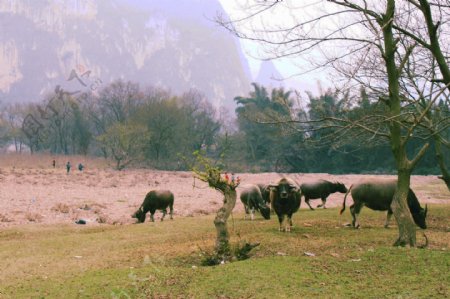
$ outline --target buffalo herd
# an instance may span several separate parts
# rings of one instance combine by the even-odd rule
[[[324,180],[300,184],[289,177],[282,177],[276,183],[247,185],[241,187],[240,197],[245,209],[245,219],[250,213],[250,219],[254,219],[255,211],[259,211],[264,219],[270,219],[271,212],[276,213],[279,223],[279,230],[289,232],[292,227],[292,216],[299,210],[302,196],[311,210],[310,199],[321,199],[322,203],[316,207],[325,207],[327,197],[331,194],[336,192],[345,193],[341,215],[345,209],[347,196],[350,192],[354,201],[350,208],[350,212],[353,219],[351,224],[355,228],[359,228],[358,216],[363,206],[379,211],[387,211],[387,216],[385,227],[388,227],[389,221],[393,213],[391,206],[397,184],[396,179],[374,179],[361,181],[352,185],[347,189],[345,185],[339,182],[332,182]],[[167,208],[170,208],[170,218],[173,219],[174,194],[168,190],[153,190],[147,194],[142,204],[132,217],[137,218],[138,222],[144,222],[148,211],[150,214],[150,218],[153,222],[156,209],[163,212],[162,221],[167,213]],[[414,221],[422,229],[426,228],[427,207],[422,208],[414,192],[410,188],[407,197],[407,203]]]

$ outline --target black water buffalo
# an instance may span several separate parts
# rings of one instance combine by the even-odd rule
[[[391,217],[393,213],[391,209],[391,205],[397,185],[397,179],[391,179],[389,180],[379,180],[363,181],[352,185],[349,189],[344,198],[343,206],[340,212],[341,215],[344,212],[347,195],[351,192],[353,198],[354,204],[350,206],[351,215],[353,219],[352,223],[353,227],[358,228],[359,224],[357,218],[362,207],[366,206],[371,209],[381,211],[388,211],[385,226],[387,229]],[[423,209],[413,191],[409,188],[407,199],[407,203],[415,223],[422,229],[427,228],[426,223],[427,207]]]
[[[250,185],[245,187],[245,189],[241,192],[240,197],[241,200],[244,205],[246,215],[250,213],[252,221],[254,218],[254,211],[256,210],[260,211],[260,212],[265,219],[270,219],[270,209],[267,205],[263,198],[262,191],[261,193],[261,188],[265,188],[264,186],[254,185]]]
[[[257,184],[257,185],[259,188],[264,202],[268,205],[270,205],[270,190],[269,185],[263,184]]]
[[[292,215],[300,209],[301,193],[299,186],[292,180],[288,178],[282,178],[275,184],[269,185],[270,191],[270,199],[272,207],[278,217],[280,228],[279,226],[280,231],[290,231],[292,226]],[[286,215],[288,222],[283,229],[283,223]]]
[[[312,199],[321,199],[323,204],[318,205],[317,208],[322,207],[325,209],[326,200],[329,195],[336,192],[345,193],[348,191],[344,184],[337,182],[334,183],[326,180],[319,180],[314,182],[308,183],[304,183],[300,185],[301,192],[305,199],[305,203],[308,205],[311,210],[315,210],[311,206],[309,201]]]
[[[152,222],[154,222],[154,215],[156,210],[160,210],[164,213],[161,219],[162,222],[167,212],[167,206],[170,210],[170,219],[173,219],[173,210],[174,196],[172,192],[167,190],[151,190],[146,196],[143,202],[140,207],[132,216],[133,218],[137,218],[138,222],[145,222],[147,212],[150,212],[150,217]]]

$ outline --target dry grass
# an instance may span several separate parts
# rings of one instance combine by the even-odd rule
[[[93,209],[106,209],[107,207],[106,205],[94,202],[93,203],[85,204],[84,206],[86,210],[88,208]]]
[[[211,211],[210,211],[203,209],[195,209],[193,212],[194,215],[207,215],[211,214]]]
[[[58,203],[50,210],[57,212],[63,213],[65,214],[70,212],[70,207],[66,204],[62,203]]]
[[[110,222],[107,216],[103,214],[99,214],[97,219],[96,219],[98,223],[103,224],[108,223]]]
[[[25,219],[26,219],[30,222],[40,222],[42,221],[43,217],[41,214],[37,213],[27,212],[25,215]]]
[[[37,169],[39,170],[52,168],[52,162],[55,158],[57,168],[65,168],[67,161],[71,161],[73,170],[75,170],[79,162],[86,166],[86,170],[91,169],[104,169],[110,167],[108,161],[102,158],[91,157],[79,155],[68,156],[62,155],[56,155],[41,153],[30,155],[32,154],[24,154],[8,153],[0,155],[0,163],[3,167],[8,168]]]
[[[316,211],[302,210],[294,215],[294,230],[290,233],[279,233],[276,219],[264,220],[259,216],[253,221],[244,221],[242,213],[235,214],[229,226],[233,245],[245,241],[262,243],[252,252],[249,260],[224,264],[216,267],[201,267],[202,253],[210,251],[214,247],[215,233],[212,215],[192,218],[180,218],[170,221],[121,226],[104,225],[92,226],[61,225],[53,226],[38,224],[0,230],[0,257],[3,266],[0,278],[0,297],[11,298],[368,298],[448,298],[450,291],[448,283],[448,252],[450,244],[448,233],[448,205],[432,205],[433,217],[426,232],[430,242],[428,249],[395,248],[391,246],[397,235],[397,228],[383,229],[385,214],[365,209],[362,214],[364,227],[358,230],[343,227],[340,223],[350,218],[348,213],[340,217],[337,208]],[[423,243],[423,237],[418,232],[418,242]],[[25,239],[28,246],[23,246]]]
[[[192,176],[193,175],[189,172],[179,172],[178,174],[180,178],[191,178]]]
[[[14,222],[0,222],[0,228],[11,227],[38,221],[45,224],[71,223],[78,218],[86,219],[90,225],[98,225],[97,218],[101,215],[108,215],[107,223],[115,223],[132,224],[135,220],[130,217],[141,204],[145,196],[151,189],[169,189],[175,194],[174,214],[177,218],[186,216],[209,215],[216,212],[223,200],[222,195],[198,180],[194,180],[191,172],[175,172],[144,169],[127,169],[123,171],[116,171],[106,167],[105,160],[82,157],[74,157],[58,156],[58,168],[52,169],[51,162],[53,157],[49,155],[0,155],[2,193],[0,191],[0,205],[5,219],[14,219]],[[301,183],[321,179],[340,181],[348,186],[362,178],[376,177],[360,175],[332,175],[324,173],[317,174],[239,173],[243,184],[237,189],[238,193],[248,184],[276,182],[282,175],[287,175]],[[450,204],[450,196],[443,182],[434,176],[412,176],[412,187],[422,204]],[[67,175],[64,165],[66,160],[71,160],[73,165],[81,158],[86,158],[87,169],[82,172],[75,170]],[[327,208],[341,206],[344,195],[336,192],[327,199]],[[243,204],[237,199],[235,213],[243,212]],[[25,216],[28,211],[41,215],[41,217]],[[311,205],[316,206],[321,200],[313,200]],[[308,209],[303,202],[300,209]],[[351,204],[350,196],[347,204]],[[15,211],[22,211],[18,215]]]
[[[418,183],[416,188],[419,189],[426,198],[435,199],[449,199],[449,195],[448,190],[445,184],[441,183],[443,182],[439,180],[435,180],[425,184],[420,182]]]
[[[6,216],[7,215],[1,214],[0,215],[0,222],[13,222],[13,220]]]

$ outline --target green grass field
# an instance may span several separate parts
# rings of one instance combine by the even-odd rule
[[[248,241],[262,243],[253,251],[250,259],[212,267],[200,267],[202,250],[212,250],[215,234],[213,223],[213,215],[198,217],[177,218],[171,221],[121,226],[78,226],[74,225],[56,226],[31,225],[0,230],[0,298],[448,298],[450,294],[450,250],[450,206],[430,205],[427,234],[430,241],[428,249],[395,248],[391,246],[398,233],[396,227],[384,230],[385,213],[363,209],[360,219],[362,229],[357,230],[342,226],[351,220],[348,211],[342,216],[338,216],[338,209],[318,210],[314,211],[302,210],[294,215],[294,230],[290,233],[279,233],[276,217],[264,222],[259,214],[255,221],[243,220],[243,214],[234,215],[229,223],[233,243]],[[424,243],[423,235],[418,231],[418,243]]]

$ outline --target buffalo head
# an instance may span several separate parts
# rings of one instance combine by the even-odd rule
[[[337,182],[334,184],[337,192],[343,193],[347,193],[347,191],[348,191],[346,187],[343,183]]]
[[[143,212],[143,208],[141,206],[132,216],[132,218],[136,218],[137,219],[139,223],[141,223],[145,222],[146,213]]]
[[[412,216],[414,221],[420,228],[425,229],[427,228],[426,222],[427,210],[427,205],[425,205],[425,209],[423,209],[421,208],[419,212],[415,213],[411,213]]]
[[[281,178],[278,184],[273,184],[269,185],[270,189],[276,193],[280,199],[286,199],[288,198],[290,193],[299,191],[299,187],[293,182],[285,178]]]
[[[414,192],[410,189],[407,196],[407,200],[408,206],[414,221],[416,225],[423,229],[427,228],[426,222],[427,210],[427,205],[425,205],[425,209],[422,208]]]
[[[270,219],[270,208],[268,206],[264,205],[265,206],[261,206],[260,205],[259,210],[261,214],[266,220]]]

